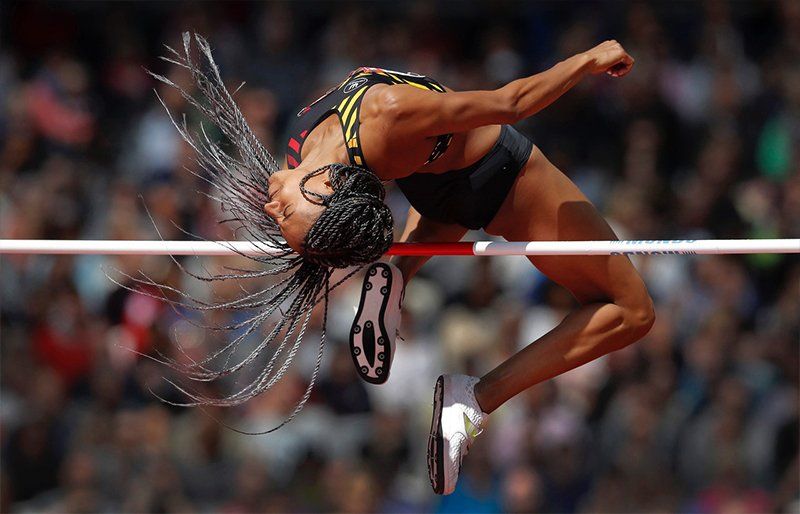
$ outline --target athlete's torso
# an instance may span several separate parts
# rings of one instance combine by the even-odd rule
[[[404,84],[443,94],[447,90],[435,80],[418,74],[397,72],[375,68],[358,68],[346,80],[300,111],[291,122],[286,156],[288,168],[295,168],[302,162],[304,142],[311,142],[306,154],[318,145],[327,147],[329,138],[334,138],[337,145],[341,145],[340,133],[344,135],[344,150],[337,146],[337,152],[343,156],[345,149],[351,165],[363,167],[385,180],[393,179],[413,207],[427,218],[445,223],[455,223],[468,228],[484,228],[490,223],[511,188],[516,177],[530,156],[532,143],[510,126],[490,125],[455,134],[444,134],[431,138],[420,138],[420,145],[392,145],[391,133],[376,141],[373,130],[380,130],[381,120],[374,128],[368,125],[373,122],[369,100],[365,114],[360,108],[369,88],[379,84],[389,86]],[[378,155],[372,168],[364,154],[360,129],[366,118],[368,130],[364,130],[370,145],[370,159]]]
[[[363,67],[353,71],[345,81],[330,90],[310,105],[300,110],[290,123],[289,138],[286,153],[287,164],[292,169],[302,161],[302,147],[309,135],[322,121],[335,114],[339,120],[350,164],[370,169],[362,148],[360,132],[362,120],[360,116],[362,102],[368,89],[377,84],[395,85],[404,84],[435,92],[445,92],[445,87],[433,79],[415,73],[399,72],[377,68]],[[436,138],[430,153],[422,166],[426,166],[439,159],[450,146],[453,140],[453,134],[442,134]]]

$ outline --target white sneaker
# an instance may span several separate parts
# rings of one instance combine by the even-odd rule
[[[366,381],[375,384],[383,384],[388,378],[395,351],[395,341],[401,316],[401,306],[404,286],[402,274],[398,268],[392,264],[384,262],[377,262],[369,266],[365,275],[360,301],[350,333],[350,344],[351,354],[359,376]]]
[[[483,413],[474,395],[474,388],[479,378],[463,375],[442,375],[437,380],[434,393],[434,405],[431,429],[428,446],[428,470],[431,483],[434,493],[448,495],[454,491],[460,471],[462,461],[474,439],[481,433],[484,420],[488,415]]]

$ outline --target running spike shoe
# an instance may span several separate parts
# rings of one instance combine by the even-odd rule
[[[483,413],[474,395],[474,386],[480,380],[476,377],[461,375],[442,375],[437,380],[434,392],[433,414],[427,454],[429,476],[433,490],[437,494],[449,495],[455,490],[463,459],[475,438],[481,433],[484,421],[488,415]]]
[[[388,378],[395,351],[395,341],[400,320],[404,285],[401,271],[391,263],[377,262],[368,267],[364,279],[360,301],[350,332],[350,344],[351,354],[359,376],[365,381],[375,384],[384,384]]]

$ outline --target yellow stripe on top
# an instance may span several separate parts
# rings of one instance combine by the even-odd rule
[[[392,73],[386,72],[387,75],[399,83],[410,85],[421,89],[427,91],[434,90],[438,92],[445,92],[445,89],[437,84],[433,83],[426,83],[424,84],[412,78],[400,77]]]
[[[391,73],[387,72],[385,72],[386,75],[398,82],[405,82],[404,80],[399,78],[395,75]]]
[[[343,119],[346,118],[355,103],[357,98],[357,94],[353,94],[340,104],[341,105],[337,108]]]
[[[358,118],[359,108],[353,109],[351,108],[358,103],[358,99],[365,93],[368,88],[362,87],[352,96],[352,100],[342,114],[343,125],[346,125],[345,136],[348,140],[352,136],[351,132],[356,119]]]
[[[358,118],[358,114],[360,111],[360,109],[356,109],[353,113],[350,120],[347,123],[345,134],[347,138],[353,138],[356,136],[353,132],[353,128]]]
[[[430,89],[421,84],[415,83],[416,82],[405,81],[405,84],[413,86],[421,89],[426,91],[430,91]]]
[[[376,83],[389,84],[406,84],[425,91],[445,92],[445,88],[432,79],[419,75],[375,68],[362,67],[354,71],[339,87],[337,93],[343,95],[337,99],[337,104],[333,104],[341,124],[348,154],[352,163],[356,165],[367,166],[358,135],[360,124],[360,105],[368,88]],[[452,134],[444,134],[437,137],[436,143],[425,165],[433,161],[444,153],[452,140]]]

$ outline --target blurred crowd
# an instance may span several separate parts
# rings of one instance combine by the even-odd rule
[[[296,365],[272,391],[236,408],[203,410],[171,406],[183,398],[166,380],[176,374],[146,356],[203,357],[227,335],[197,327],[194,316],[123,288],[139,271],[204,299],[230,299],[243,292],[235,281],[211,285],[193,280],[166,257],[3,256],[0,265],[2,340],[0,347],[0,512],[667,512],[797,512],[800,507],[798,448],[800,265],[795,255],[669,256],[635,258],[656,302],[657,324],[643,341],[525,392],[498,410],[466,459],[457,492],[443,499],[432,494],[424,466],[434,378],[442,372],[482,373],[552,328],[575,304],[569,293],[547,281],[523,258],[435,258],[409,286],[393,374],[383,387],[361,383],[354,372],[346,341],[361,280],[353,278],[332,295],[322,374],[307,406],[292,423],[269,435],[241,435],[270,429],[289,415],[304,391],[315,362],[322,313],[317,311]],[[152,89],[176,114],[187,110],[182,97],[146,76],[144,66],[191,88],[184,71],[156,59],[188,29],[205,34],[232,89],[245,82],[235,97],[262,143],[282,158],[286,123],[300,108],[361,64],[426,73],[455,89],[488,89],[536,72],[608,38],[617,38],[636,59],[635,70],[622,80],[590,77],[549,108],[518,126],[591,198],[623,239],[800,237],[800,2],[640,2],[400,1],[391,2],[164,3],[160,2],[4,2],[0,24],[0,238],[99,239],[186,239],[184,230],[211,239],[232,238],[202,180],[192,175],[192,154],[169,122]],[[183,258],[180,262],[192,272],[240,265],[239,259]],[[388,200],[401,227],[408,204],[390,184]],[[234,378],[205,385],[205,393],[218,395],[237,385]],[[240,314],[222,312],[205,321],[224,326]],[[198,113],[188,112],[189,123],[198,127]]]

